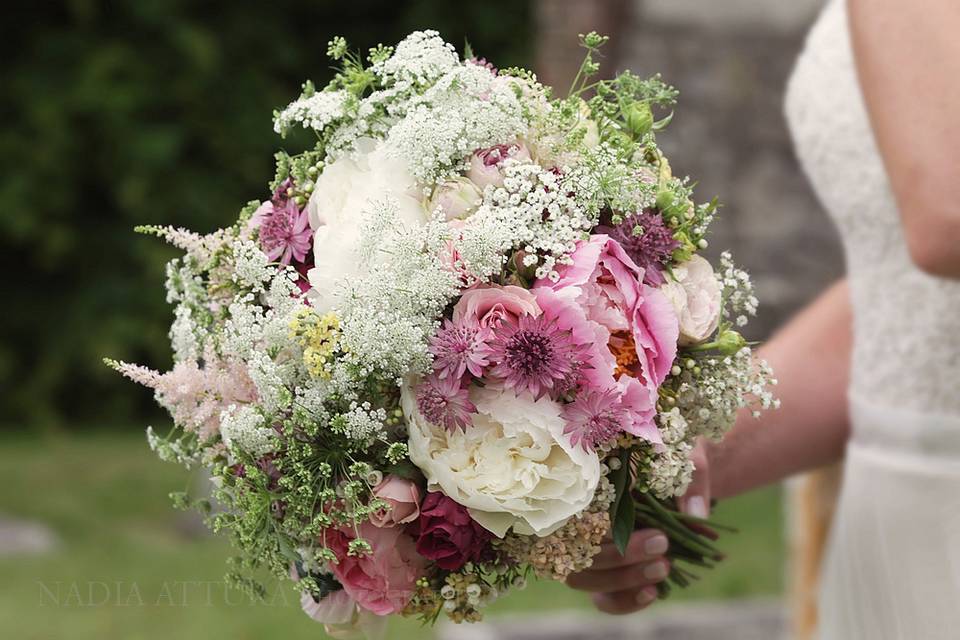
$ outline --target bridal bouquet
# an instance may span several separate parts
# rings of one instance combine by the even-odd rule
[[[771,374],[736,331],[757,306],[748,276],[723,255],[718,271],[700,254],[716,204],[693,204],[690,182],[674,176],[654,137],[670,118],[655,120],[654,111],[672,105],[677,92],[659,79],[625,74],[597,81],[594,57],[605,38],[592,33],[581,38],[587,54],[569,97],[556,100],[530,71],[497,68],[467,52],[464,60],[433,31],[414,32],[394,48],[378,46],[362,61],[337,37],[327,51],[340,70],[322,91],[307,82],[299,99],[275,114],[275,130],[283,136],[299,126],[315,134],[315,142],[300,154],[279,153],[269,200],[247,204],[234,225],[205,236],[167,227],[142,227],[186,251],[168,266],[167,298],[177,306],[170,334],[175,364],[168,373],[108,360],[118,371],[153,389],[175,425],[165,438],[148,428],[149,443],[163,459],[208,468],[216,486],[212,502],[174,497],[207,510],[212,529],[228,531],[241,555],[232,559],[231,582],[256,593],[262,568],[296,581],[306,613],[335,629],[399,614],[434,621],[442,612],[457,622],[479,620],[483,607],[532,576],[559,579],[589,566],[606,535],[622,547],[636,526],[659,526],[671,538],[671,582],[684,586],[692,576],[684,562],[704,567],[718,559],[709,524],[674,509],[694,470],[689,455],[697,437],[722,437],[740,407],[772,407]]]

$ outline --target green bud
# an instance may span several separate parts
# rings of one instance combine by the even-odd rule
[[[696,250],[696,247],[689,238],[685,231],[676,231],[673,238],[681,244],[672,252],[672,259],[679,264],[687,261],[692,257]]]
[[[644,102],[634,102],[623,109],[623,117],[628,129],[636,137],[640,137],[651,129],[654,121],[652,112],[648,103]]]
[[[743,336],[734,330],[727,329],[717,338],[716,343],[718,351],[724,355],[733,355],[740,351],[747,343]]]

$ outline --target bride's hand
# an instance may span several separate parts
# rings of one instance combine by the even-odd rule
[[[669,563],[665,556],[668,546],[668,539],[660,530],[645,529],[632,532],[625,554],[621,554],[612,542],[603,543],[601,552],[594,558],[593,565],[588,569],[567,577],[566,584],[575,589],[593,592],[592,597],[595,606],[602,612],[613,614],[627,614],[644,608],[655,600],[658,592],[655,585],[665,579],[669,571]]]
[[[593,592],[592,597],[595,606],[602,612],[613,614],[628,614],[644,609],[656,600],[658,592],[655,585],[667,578],[670,566],[666,556],[668,545],[667,537],[657,529],[644,529],[633,532],[627,546],[625,554],[621,555],[612,542],[605,543],[589,569],[570,576],[565,583],[572,588]],[[696,468],[693,480],[679,503],[682,510],[698,517],[709,516],[710,494],[708,463],[705,444],[700,441],[691,454]]]

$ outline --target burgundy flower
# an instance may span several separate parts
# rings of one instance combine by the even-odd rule
[[[470,516],[467,509],[442,493],[434,492],[427,494],[420,508],[420,517],[417,523],[419,530],[416,548],[420,555],[435,562],[442,569],[453,571],[460,569],[468,562],[478,562],[483,558],[489,547],[493,534],[474,521]]]
[[[601,231],[606,233],[621,245],[631,259],[644,270],[644,283],[653,286],[659,286],[663,281],[662,270],[673,252],[680,244],[674,237],[673,233],[660,214],[652,210],[645,210],[625,217],[621,223],[611,228],[603,228]]]

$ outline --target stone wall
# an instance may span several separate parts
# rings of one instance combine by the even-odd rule
[[[748,332],[752,338],[762,338],[843,271],[842,255],[834,228],[818,204],[796,162],[783,115],[783,90],[804,35],[819,8],[820,0],[634,0],[538,0],[537,13],[539,36],[538,70],[544,81],[566,88],[580,58],[575,35],[594,29],[609,33],[614,38],[607,62],[608,69],[629,69],[643,76],[661,72],[666,80],[680,89],[680,101],[672,123],[659,139],[676,173],[698,180],[697,194],[702,201],[718,195],[724,206],[713,228],[710,253],[728,249],[754,275],[761,303],[760,315]]]

